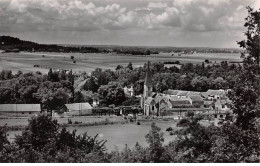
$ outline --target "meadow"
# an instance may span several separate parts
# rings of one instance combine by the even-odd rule
[[[173,57],[171,53],[164,53],[148,55],[147,56],[123,55],[112,53],[103,54],[99,53],[88,53],[84,54],[78,53],[58,53],[36,52],[31,53],[27,52],[22,52],[18,53],[0,53],[0,70],[11,70],[15,73],[20,70],[24,72],[32,72],[39,71],[43,73],[48,73],[49,68],[58,69],[64,69],[69,70],[71,69],[75,72],[84,71],[89,73],[97,68],[108,69],[115,69],[117,65],[121,65],[126,66],[130,62],[136,67],[141,66],[149,60],[153,62],[179,61],[182,63],[202,63],[207,59],[213,62],[213,64],[216,60],[217,63],[222,61],[237,62],[241,61],[239,53],[208,53],[186,54],[179,56],[175,53]],[[70,56],[74,56],[75,64],[73,61]],[[33,66],[37,65],[37,67]]]
[[[137,125],[136,123],[116,124],[111,125],[91,126],[70,126],[66,128],[71,131],[76,130],[77,130],[76,134],[82,134],[86,132],[90,136],[94,136],[98,133],[98,139],[100,140],[102,139],[107,140],[106,145],[108,151],[111,151],[116,149],[121,150],[125,147],[127,143],[128,147],[133,148],[137,142],[142,146],[148,146],[148,145],[145,139],[145,135],[150,131],[151,127],[151,121],[144,121],[139,123],[141,123],[141,125]],[[164,133],[164,140],[165,138],[164,144],[166,144],[171,141],[173,141],[176,137],[176,135],[171,135],[165,130],[169,127],[176,128],[176,122],[172,120],[167,121],[161,120],[155,120],[156,125],[160,127],[162,132]],[[15,135],[21,134],[23,132],[21,131],[10,131],[9,130],[8,135],[9,140],[14,140]]]

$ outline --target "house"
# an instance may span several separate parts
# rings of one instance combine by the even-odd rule
[[[177,90],[167,89],[169,90],[165,90],[164,93],[166,95],[171,95],[176,96],[178,94],[179,90]]]
[[[179,91],[177,94],[178,97],[180,98],[184,98],[188,96],[189,91]]]
[[[172,97],[171,96],[170,101],[172,105],[172,108],[176,108],[187,107],[185,108],[189,107],[192,107],[191,100],[192,99],[185,97],[186,98],[182,97],[184,98],[174,97],[176,96]]]
[[[39,104],[0,104],[0,117],[31,117],[36,115],[40,113],[41,111],[41,105]]]
[[[92,114],[92,106],[88,103],[73,103],[71,104],[65,104],[66,109],[67,107],[67,112],[64,113],[64,115],[71,116],[79,116],[88,115]]]
[[[215,110],[219,112],[226,111],[230,110],[230,107],[229,109],[228,104],[231,102],[228,100],[217,100],[215,103]]]
[[[199,108],[204,108],[204,101],[202,97],[197,95],[192,95],[188,97],[191,99],[191,104],[194,106],[192,107]]]
[[[133,96],[134,94],[133,86],[131,84],[131,86],[129,89],[126,85],[123,89],[126,96]]]
[[[214,105],[213,101],[209,100],[204,100],[204,108],[209,111],[209,110],[213,110],[213,103]]]
[[[227,99],[226,92],[226,91],[222,89],[216,90],[209,89],[207,92],[202,93],[205,98],[210,100],[217,99],[215,100],[222,99]]]

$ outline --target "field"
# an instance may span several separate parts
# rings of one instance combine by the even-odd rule
[[[69,130],[72,131],[75,129],[77,130],[77,134],[82,134],[86,132],[89,136],[94,136],[99,133],[98,138],[100,140],[102,139],[107,140],[106,146],[108,151],[114,150],[116,146],[120,151],[124,148],[126,144],[131,148],[133,148],[137,142],[142,146],[148,146],[145,139],[145,135],[148,133],[151,128],[151,126],[150,128],[152,122],[141,122],[141,125],[137,125],[136,123],[129,124],[117,124],[111,125],[95,126],[73,127],[68,127]],[[165,144],[175,139],[176,137],[175,135],[171,135],[170,136],[168,132],[166,132],[166,128],[170,127],[176,128],[176,122],[170,121],[157,120],[156,125],[160,127],[162,132],[164,133]],[[9,139],[13,139],[16,134],[20,134],[22,132],[20,131],[10,131],[12,132],[8,132],[9,136]]]
[[[123,120],[123,117],[113,116],[100,116],[102,117],[96,116],[85,116],[87,117],[81,116],[83,117],[79,117],[61,118],[52,118],[57,120],[59,124],[66,124],[68,123],[68,119],[71,119],[73,123],[74,122],[90,123],[105,121],[107,119],[111,122],[119,121]],[[23,126],[28,125],[28,120],[31,118],[11,118],[7,119],[0,119],[0,126],[5,126],[3,125],[10,126]]]
[[[77,53],[38,53],[34,53],[23,52],[19,53],[0,53],[0,70],[11,70],[15,73],[20,70],[24,72],[32,72],[39,71],[43,73],[48,73],[49,68],[58,69],[64,69],[68,70],[71,69],[75,72],[80,71],[85,71],[89,73],[97,68],[108,69],[115,69],[117,65],[122,65],[126,66],[131,61],[134,67],[142,66],[149,60],[152,62],[179,61],[182,63],[186,63],[190,62],[195,63],[200,63],[207,59],[213,62],[228,61],[236,62],[241,61],[240,54],[236,53],[205,53],[189,54],[178,56],[176,53],[173,57],[171,53],[163,53],[145,56],[135,56],[119,55],[114,53],[102,54],[89,53],[85,54]],[[75,64],[70,56],[74,56]],[[35,68],[34,65],[39,65]]]

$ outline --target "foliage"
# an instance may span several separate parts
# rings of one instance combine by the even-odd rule
[[[246,38],[247,39],[237,43],[243,48],[246,49],[247,54],[242,54],[243,60],[243,69],[234,85],[231,92],[229,96],[232,101],[232,106],[233,112],[237,115],[236,124],[246,130],[255,128],[254,126],[254,122],[256,118],[259,114],[259,95],[260,91],[259,86],[260,82],[259,75],[259,59],[260,49],[259,45],[260,37],[259,35],[260,31],[259,27],[260,11],[253,11],[253,9],[248,6],[248,17],[244,20],[246,21],[244,26],[248,29],[245,33]]]
[[[166,131],[170,132],[168,131],[173,131],[173,128],[172,127],[168,127],[166,130]]]
[[[112,82],[107,85],[102,85],[99,89],[98,91],[99,97],[103,104],[107,105],[107,106],[111,104],[119,105],[123,104],[122,103],[125,99],[125,95],[123,89],[119,84],[115,82]]]
[[[64,127],[62,130],[60,130],[56,120],[51,120],[51,118],[43,115],[41,116],[32,118],[29,122],[27,129],[20,135],[16,136],[14,144],[9,143],[6,138],[6,132],[1,127],[0,133],[1,145],[3,145],[0,150],[0,161],[3,162],[101,162],[106,160],[104,151],[106,150],[105,145],[105,141],[101,140],[97,140],[97,135],[93,137],[88,136],[86,132],[82,135],[77,135],[76,130],[72,132],[67,131]]]
[[[189,120],[184,118],[185,119],[181,119],[177,124],[177,126],[184,127],[189,125],[190,123],[190,121]]]
[[[151,130],[149,132],[145,137],[147,142],[149,145],[149,149],[150,153],[151,161],[156,162],[161,162],[161,160],[162,154],[164,150],[162,146],[163,142],[164,142],[163,133],[159,131],[162,130],[157,126],[156,126],[154,122],[153,122],[151,126]]]
[[[140,99],[139,99],[134,96],[131,97],[123,102],[122,103],[123,106],[129,106],[136,105],[140,105]]]

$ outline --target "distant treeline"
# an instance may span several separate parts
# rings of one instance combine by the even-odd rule
[[[133,55],[142,55],[159,54],[159,52],[163,52],[167,53],[178,52],[186,54],[201,53],[237,53],[242,51],[235,49],[206,48],[186,47],[146,47],[124,46],[75,46],[71,46],[52,44],[51,45],[47,44],[40,44],[33,42],[21,40],[18,38],[7,36],[0,36],[0,49],[5,50],[5,52],[17,52],[21,51],[36,52],[51,52],[74,53],[105,53],[114,52],[118,54]]]
[[[0,44],[0,49],[4,50],[7,52],[13,52],[24,51],[33,52],[31,51],[40,52],[62,52],[67,53],[71,52],[76,53],[93,53],[100,52],[102,51],[97,48],[91,47],[71,47],[61,46],[53,44],[52,45],[44,44],[40,44],[28,41],[21,40],[18,38],[16,38],[8,36],[0,36],[0,40],[1,46]]]
[[[180,62],[178,61],[168,61],[164,62],[164,64],[180,64]]]
[[[155,54],[159,54],[159,52],[157,51],[152,51],[152,52],[149,50],[145,50],[141,49],[137,50],[139,49],[132,49],[132,50],[128,48],[126,49],[115,50],[116,53],[119,54],[123,54],[138,55],[146,55]]]

